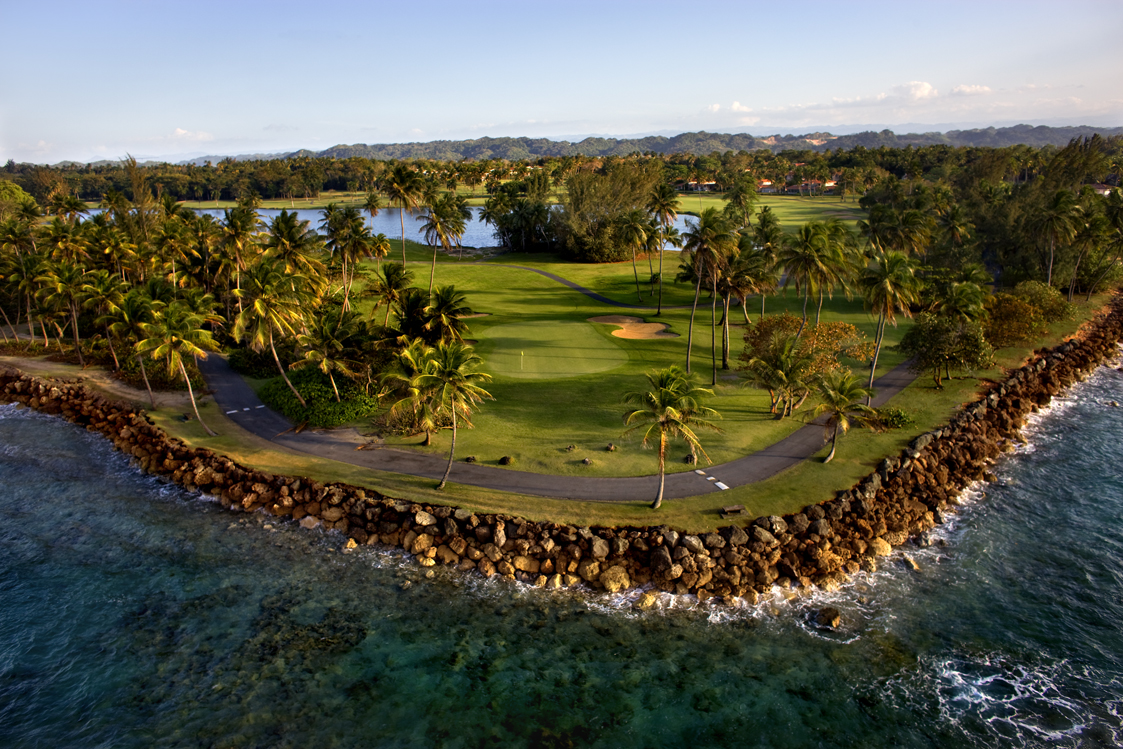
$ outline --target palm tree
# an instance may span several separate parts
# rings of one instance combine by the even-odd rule
[[[44,302],[49,307],[66,310],[70,317],[75,348],[81,367],[85,367],[81,350],[78,327],[78,311],[84,301],[85,269],[77,264],[63,261],[56,264],[37,280],[43,284],[42,291]]]
[[[675,220],[679,206],[678,194],[670,184],[663,182],[657,185],[647,202],[646,209],[661,223],[663,238],[667,238],[668,231],[673,224]],[[659,276],[660,280],[658,304],[656,316],[661,316],[663,264],[663,251],[660,247],[659,256]]]
[[[241,207],[224,211],[224,218],[221,231],[223,244],[227,250],[233,257],[235,265],[235,281],[236,289],[241,289],[241,272],[247,268],[247,256],[250,250],[255,244],[260,222],[255,211],[251,209]],[[239,297],[239,309],[241,309],[241,301]]]
[[[270,222],[264,248],[264,257],[275,258],[283,263],[285,273],[290,276],[290,286],[295,290],[295,277],[301,277],[311,282],[316,287],[325,276],[324,264],[314,256],[319,253],[323,245],[321,238],[315,231],[309,228],[310,222],[306,220],[300,220],[297,213],[282,209],[280,214]]]
[[[1071,190],[1061,189],[1054,193],[1036,219],[1035,223],[1038,230],[1049,242],[1049,257],[1046,284],[1051,285],[1055,252],[1057,244],[1069,241],[1076,232],[1081,209],[1075,194]]]
[[[421,228],[427,243],[433,247],[433,252],[429,290],[431,296],[435,275],[435,269],[438,245],[448,253],[454,241],[458,244],[465,230],[465,219],[454,196],[447,194],[434,200],[417,220],[425,222]]]
[[[784,283],[785,287],[790,283],[795,283],[797,292],[803,292],[802,322],[796,336],[797,340],[802,334],[807,322],[807,304],[812,291],[818,288],[830,275],[829,265],[830,241],[823,224],[819,222],[808,222],[801,227],[795,235],[786,238],[778,255],[778,261],[785,270],[786,275]]]
[[[146,326],[153,321],[153,301],[139,288],[133,288],[126,293],[120,304],[106,316],[111,320],[109,327],[110,334],[121,338],[134,337],[138,342],[146,337]],[[142,354],[134,350],[149,397],[152,410],[156,408],[154,397],[147,375]]]
[[[380,265],[381,259],[387,256],[390,250],[390,242],[384,233],[379,233],[371,237],[369,248],[370,252],[376,260],[376,269],[381,267]]]
[[[859,282],[867,307],[877,312],[878,318],[875,340],[875,351],[872,360],[868,387],[872,388],[880,350],[884,338],[886,322],[896,326],[895,314],[899,312],[911,318],[910,306],[919,303],[920,279],[916,276],[917,264],[902,252],[888,251],[876,255],[870,265],[861,276]]]
[[[823,462],[828,464],[835,455],[838,435],[840,431],[845,434],[853,424],[872,426],[876,424],[877,416],[876,410],[860,402],[864,398],[868,400],[874,395],[872,390],[861,385],[859,376],[849,371],[835,371],[822,376],[818,382],[818,390],[822,401],[814,410],[813,415],[817,417],[823,414],[829,414],[825,427],[831,434],[831,449]]]
[[[359,314],[340,309],[328,313],[315,316],[308,333],[297,336],[298,344],[308,349],[303,359],[293,363],[289,369],[315,365],[329,377],[337,403],[342,401],[333,373],[338,372],[346,376],[354,376],[352,368],[354,363],[343,356],[347,346],[347,340],[356,333],[360,323]]]
[[[416,379],[416,388],[435,405],[434,412],[451,417],[452,435],[448,463],[443,477],[436,489],[443,489],[448,479],[454,458],[459,417],[463,418],[467,426],[471,428],[470,417],[475,405],[493,396],[480,385],[491,380],[491,375],[474,370],[483,361],[471,347],[457,341],[439,343],[432,353],[422,372]]]
[[[415,171],[405,164],[398,164],[383,176],[381,183],[381,191],[386,194],[391,205],[397,205],[401,211],[400,215],[402,236],[402,265],[406,265],[405,246],[404,216],[407,211],[411,212],[418,205],[423,189],[420,176]]]
[[[469,329],[462,319],[474,313],[467,304],[465,295],[456,289],[454,285],[438,286],[430,299],[427,315],[426,327],[432,332],[435,339],[441,341],[463,341],[463,335]]]
[[[362,209],[369,214],[373,227],[373,220],[377,217],[384,206],[380,196],[374,192],[370,192],[366,195]]]
[[[293,335],[296,329],[303,326],[303,304],[306,300],[297,292],[286,287],[285,281],[289,280],[280,261],[271,262],[263,261],[250,269],[246,276],[246,284],[243,293],[249,298],[249,302],[238,315],[235,321],[233,335],[236,340],[247,339],[254,351],[261,352],[268,346],[283,379],[304,408],[308,405],[306,401],[291,383],[275,349],[275,335]]]
[[[398,352],[390,366],[382,375],[382,381],[403,396],[390,407],[390,414],[399,413],[408,407],[412,416],[411,427],[417,431],[423,431],[425,436],[422,446],[430,446],[433,433],[439,428],[437,415],[433,409],[434,403],[417,387],[417,379],[424,372],[433,353],[433,349],[422,339],[414,338]]]
[[[107,270],[101,269],[87,274],[85,283],[82,290],[83,294],[83,306],[94,309],[98,315],[97,322],[105,327],[107,340],[115,365],[115,370],[120,368],[109,327],[113,311],[122,303],[127,286],[121,279]]]
[[[327,245],[332,254],[339,253],[341,261],[343,289],[344,293],[343,310],[350,309],[349,296],[354,276],[354,269],[361,258],[370,254],[371,235],[358,209],[352,206],[333,210],[334,204],[330,204],[324,211],[324,220],[327,236]],[[351,269],[350,279],[348,275],[349,265]]]
[[[146,338],[138,343],[136,349],[139,354],[149,353],[154,358],[167,360],[169,376],[173,376],[177,369],[185,381],[196,418],[209,436],[218,436],[201,419],[188,375],[182,357],[189,356],[206,359],[208,351],[218,351],[218,346],[213,340],[209,331],[202,328],[203,320],[180,302],[173,302],[171,305],[155,313],[153,322],[145,325]]]
[[[688,331],[686,363],[686,373],[691,374],[690,361],[691,357],[693,326],[703,278],[707,277],[716,282],[717,269],[725,260],[726,255],[735,248],[736,238],[729,229],[722,215],[714,208],[708,208],[702,211],[698,221],[684,236],[684,248],[692,257],[694,274],[696,278],[696,291],[693,303]],[[716,347],[714,347],[714,379],[716,384]],[[714,289],[714,315],[716,319],[716,289]]]
[[[676,366],[646,373],[649,387],[645,390],[630,392],[624,395],[624,402],[635,406],[623,415],[627,435],[645,427],[642,443],[646,448],[658,434],[659,490],[651,509],[659,509],[663,500],[665,481],[666,447],[669,440],[679,438],[687,443],[694,455],[699,452],[711,463],[694,430],[700,428],[720,431],[711,421],[720,417],[717,411],[702,404],[703,398],[714,394],[712,390],[695,386],[687,374]]]
[[[389,322],[389,316],[394,306],[399,303],[413,283],[413,273],[400,264],[388,262],[375,276],[374,280],[369,283],[367,289],[376,296],[377,300],[374,308],[385,305],[386,313],[383,326],[387,326]]]
[[[633,209],[625,214],[621,219],[620,228],[622,242],[631,248],[632,252],[633,269],[637,294],[637,298],[642,301],[638,276],[638,271],[636,267],[636,249],[645,245],[647,240],[648,222],[648,217],[642,209]]]

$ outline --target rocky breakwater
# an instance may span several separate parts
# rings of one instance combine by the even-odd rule
[[[976,402],[963,407],[946,426],[915,438],[899,455],[884,459],[876,471],[833,499],[791,515],[756,518],[749,526],[727,526],[704,534],[685,534],[668,527],[591,528],[533,521],[502,515],[475,514],[467,509],[402,501],[346,484],[317,482],[303,477],[277,476],[250,469],[207,449],[191,448],[151,424],[144,413],[93,394],[78,382],[43,381],[14,370],[0,370],[0,399],[62,416],[108,437],[146,471],[214,496],[231,511],[263,511],[313,527],[322,526],[348,536],[347,545],[380,544],[404,549],[425,566],[443,565],[488,576],[498,575],[546,588],[584,585],[614,593],[637,585],[708,598],[757,600],[771,586],[835,588],[856,572],[876,569],[877,558],[944,521],[967,484],[986,477],[988,466],[1018,438],[1027,417],[1117,352],[1117,343],[1123,335],[1123,303],[1117,300],[1110,311],[1082,330],[1080,338],[1040,352]]]

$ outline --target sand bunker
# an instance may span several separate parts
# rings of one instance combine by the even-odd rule
[[[636,317],[617,315],[607,315],[589,318],[589,322],[608,324],[619,326],[620,329],[612,331],[612,335],[626,339],[637,339],[641,340],[663,338],[679,337],[678,334],[666,332],[667,324],[663,323],[648,323]]]

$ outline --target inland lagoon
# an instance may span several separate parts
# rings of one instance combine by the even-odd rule
[[[841,591],[735,609],[666,596],[654,611],[634,611],[636,591],[621,597],[537,590],[517,583],[418,567],[402,554],[368,547],[344,554],[342,536],[308,531],[266,515],[231,515],[214,502],[141,473],[106,440],[61,420],[9,405],[0,407],[0,740],[3,747],[554,746],[1040,746],[1107,747],[1123,741],[1123,578],[1118,530],[1123,520],[1123,415],[1123,373],[1106,366],[1031,421],[1025,446],[996,465],[997,481],[974,489],[952,522],[903,547],[874,575],[860,575]],[[838,629],[819,628],[814,614],[826,605],[841,611]]]

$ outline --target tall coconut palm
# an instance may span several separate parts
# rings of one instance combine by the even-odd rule
[[[372,226],[375,218],[377,217],[384,206],[381,198],[376,192],[369,192],[366,196],[363,205],[363,210],[369,214]]]
[[[133,337],[138,342],[147,338],[146,326],[153,321],[153,301],[139,288],[133,288],[126,293],[119,305],[107,314],[110,334],[123,339]],[[143,354],[133,348],[150,400],[151,408],[155,410],[156,404],[151,386],[147,377]]]
[[[318,256],[323,246],[322,238],[310,227],[310,221],[299,219],[298,214],[282,209],[280,214],[270,222],[264,245],[264,256],[268,258],[276,258],[283,264],[284,272],[289,275],[290,285],[295,291],[295,277],[301,277],[316,287],[325,276],[326,270]]]
[[[427,367],[434,350],[421,338],[413,338],[398,352],[390,365],[381,375],[383,383],[401,396],[390,408],[390,414],[400,414],[408,409],[411,419],[410,427],[419,432],[424,432],[423,447],[431,445],[432,434],[439,428],[438,417],[434,410],[434,404],[418,386],[417,380]]]
[[[715,207],[702,210],[697,223],[684,235],[684,248],[690,255],[696,280],[696,293],[693,301],[688,331],[686,362],[686,373],[691,374],[691,355],[693,335],[693,327],[703,279],[716,280],[717,269],[736,246],[736,237],[729,229],[723,217]],[[714,377],[716,382],[716,348],[714,358]],[[714,303],[716,309],[716,288]]]
[[[675,365],[667,368],[647,373],[648,389],[626,393],[623,402],[636,406],[623,414],[624,423],[629,427],[624,434],[644,430],[642,444],[646,447],[657,439],[659,470],[659,489],[651,509],[659,509],[664,498],[666,453],[668,440],[679,439],[685,441],[693,454],[701,453],[707,462],[711,462],[701,445],[695,430],[701,428],[720,431],[711,421],[721,418],[719,413],[703,404],[703,398],[714,395],[712,390],[695,386],[687,374]]]
[[[476,405],[486,399],[492,399],[491,394],[481,386],[491,380],[491,374],[475,371],[482,360],[471,347],[458,341],[440,342],[432,353],[422,372],[416,379],[416,388],[435,405],[434,409],[438,414],[450,416],[452,429],[449,457],[445,473],[436,489],[444,489],[450,474],[456,447],[458,420],[462,418],[467,426],[471,427],[470,417]]]
[[[433,249],[431,272],[428,292],[432,294],[435,272],[437,248],[441,246],[448,254],[453,243],[458,244],[465,230],[466,223],[455,196],[447,194],[435,199],[427,206],[424,213],[416,219],[424,222],[421,228],[426,241]]]
[[[278,370],[285,382],[304,408],[307,403],[290,381],[275,349],[275,336],[292,335],[304,325],[303,308],[310,301],[292,289],[283,263],[279,260],[274,262],[264,261],[251,268],[246,275],[243,293],[249,300],[235,320],[233,335],[236,340],[247,340],[254,351],[262,352],[266,347],[271,351]]]
[[[636,263],[637,258],[636,253],[637,247],[645,247],[649,227],[647,214],[641,209],[633,209],[622,216],[619,227],[622,241],[631,249],[633,269],[637,294],[637,298],[642,301]]]
[[[405,245],[404,216],[407,211],[411,212],[418,206],[423,190],[423,185],[419,174],[407,165],[399,163],[383,175],[380,185],[382,191],[387,197],[390,205],[396,205],[400,210],[400,216],[402,236],[402,265],[406,265]]]
[[[81,349],[78,327],[78,313],[85,297],[85,270],[82,266],[69,262],[63,261],[53,265],[39,280],[43,285],[41,294],[46,305],[66,312],[70,319],[75,348],[80,364],[84,369],[85,365]]]
[[[174,376],[176,369],[185,381],[196,418],[210,436],[218,436],[201,419],[189,377],[183,362],[184,355],[206,360],[208,351],[217,351],[219,347],[213,340],[210,332],[202,328],[203,320],[180,302],[175,302],[156,312],[153,321],[145,326],[146,339],[139,341],[136,349],[139,354],[148,354],[155,359],[164,359],[167,363],[169,376]]]
[[[1054,193],[1033,222],[1041,236],[1048,240],[1048,260],[1046,284],[1051,285],[1055,253],[1057,245],[1069,241],[1077,231],[1081,208],[1074,192],[1062,188]]]
[[[802,319],[796,338],[801,337],[808,319],[807,304],[811,294],[830,276],[830,240],[821,222],[808,222],[801,227],[795,235],[786,238],[778,255],[778,262],[782,264],[786,274],[784,282],[785,288],[790,283],[794,283],[797,291],[803,293]]]
[[[83,295],[83,306],[94,311],[98,315],[97,323],[105,327],[106,337],[116,369],[120,369],[120,365],[113,342],[113,337],[109,328],[113,311],[122,303],[127,287],[121,279],[107,270],[102,269],[88,273],[82,289]]]
[[[667,239],[668,230],[673,226],[679,206],[678,194],[670,184],[663,182],[657,185],[650,196],[646,205],[648,212],[654,216],[661,226],[663,238]],[[658,302],[656,316],[661,315],[663,266],[663,247],[659,249],[659,275],[660,281]]]
[[[903,253],[896,251],[878,253],[861,276],[859,282],[867,308],[877,312],[878,318],[875,339],[875,351],[872,359],[868,387],[872,388],[875,376],[880,349],[884,339],[886,324],[896,325],[896,314],[901,313],[911,318],[911,305],[919,303],[921,283],[916,274],[917,268],[916,262]]]
[[[235,289],[241,289],[241,273],[245,270],[256,243],[260,222],[254,210],[240,207],[224,211],[224,217],[221,230],[223,244],[228,253],[233,257],[235,268]],[[239,310],[241,303],[239,299]]]
[[[826,413],[828,417],[825,427],[831,436],[831,449],[823,462],[828,464],[835,456],[839,432],[846,433],[853,424],[872,426],[876,424],[877,412],[867,405],[860,403],[863,398],[869,400],[874,395],[870,388],[862,386],[859,376],[847,370],[830,372],[822,376],[818,382],[818,392],[822,402],[815,407],[813,415],[817,417]]]

